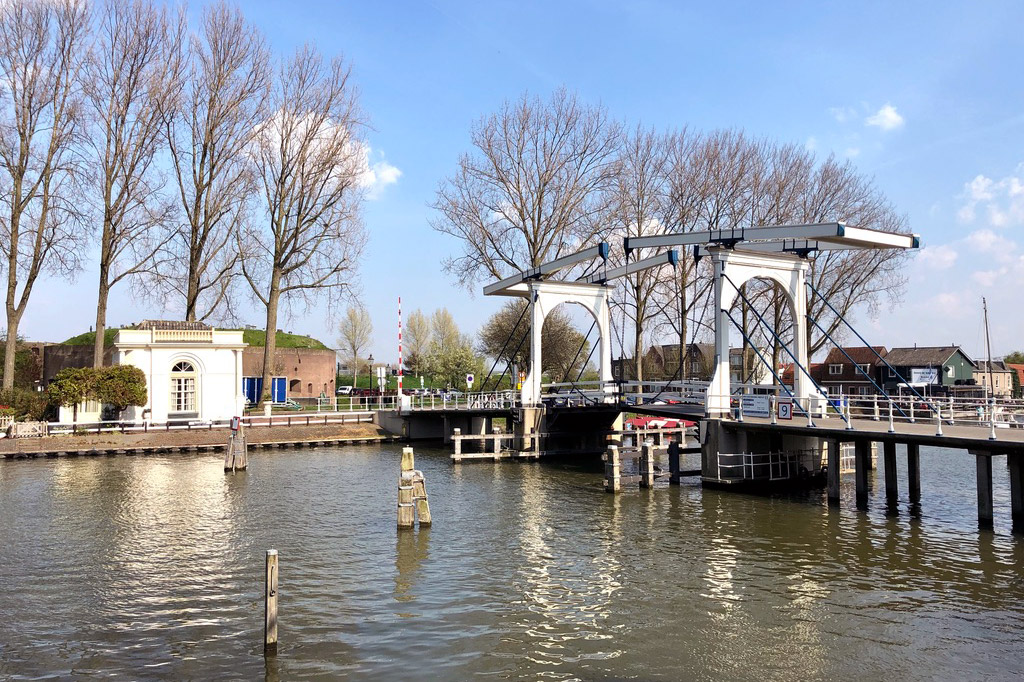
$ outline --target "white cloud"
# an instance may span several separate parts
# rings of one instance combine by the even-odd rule
[[[996,282],[1007,274],[1007,268],[1001,268],[996,270],[987,270],[977,271],[972,274],[972,279],[981,286],[986,287],[992,287]]]
[[[953,248],[948,245],[939,245],[937,246],[929,246],[922,249],[917,256],[918,263],[925,267],[934,270],[939,270],[951,268],[956,262],[959,253]]]
[[[973,223],[979,216],[979,211],[990,226],[998,228],[1004,228],[1024,225],[1024,164],[1020,164],[1013,173],[997,181],[981,174],[965,184],[963,193],[959,197],[963,203],[957,213],[958,220],[963,223]]]
[[[861,151],[859,147],[849,147],[844,150],[844,155],[848,158],[854,158],[860,155]]]
[[[805,149],[812,152],[816,150],[818,146],[818,141],[814,136],[810,136],[805,143]]]
[[[378,160],[373,161],[374,153],[370,146],[363,144],[363,169],[361,173],[360,182],[367,191],[367,198],[372,200],[379,198],[385,187],[397,183],[402,174],[401,170],[387,161],[382,153],[378,154]]]
[[[858,114],[855,108],[851,107],[833,107],[828,109],[830,114],[838,123],[842,124],[857,119]]]
[[[865,119],[865,125],[878,127],[884,131],[894,130],[904,125],[904,119],[890,103],[883,106],[874,114]]]

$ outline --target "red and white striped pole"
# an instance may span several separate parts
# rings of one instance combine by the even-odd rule
[[[402,396],[403,392],[403,370],[402,347],[402,324],[401,301],[401,296],[398,299],[398,364],[397,387],[398,396]]]

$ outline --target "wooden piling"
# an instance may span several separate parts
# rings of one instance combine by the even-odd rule
[[[224,465],[225,471],[245,470],[247,467],[247,442],[243,427],[240,424],[237,429],[232,429],[227,446]]]
[[[840,503],[840,475],[841,441],[833,439],[827,441],[827,489],[828,505],[838,507]]]
[[[897,504],[898,498],[897,466],[896,457],[896,446],[895,442],[886,441],[883,445],[884,471],[885,479],[885,487],[887,503],[891,505]]]
[[[404,447],[402,451],[398,501],[398,515],[397,522],[398,528],[412,528],[415,524],[418,516],[420,526],[429,526],[431,522],[431,516],[425,486],[425,480],[422,473],[414,469],[414,452],[412,447]]]
[[[907,443],[907,455],[908,491],[910,502],[915,503],[920,501],[920,447],[918,443]]]
[[[649,440],[644,442],[641,448],[641,455],[640,466],[641,470],[640,483],[640,488],[653,488],[655,479],[654,460],[654,445],[653,441]]]
[[[991,527],[993,523],[992,467],[990,453],[976,453],[977,477],[978,517],[979,525],[985,527]]]
[[[681,470],[680,453],[680,446],[679,441],[673,438],[669,443],[668,448],[668,455],[670,475],[670,485],[680,485],[680,474]],[[680,435],[680,439],[685,436]]]
[[[855,443],[855,467],[856,489],[856,502],[858,509],[866,509],[868,501],[868,474],[870,454],[870,441],[858,440]]]
[[[462,445],[462,439],[456,436],[461,436],[461,428],[454,428],[452,432],[452,439],[454,446],[453,462],[457,463],[461,463]]]
[[[1013,531],[1018,533],[1024,531],[1024,462],[1021,454],[1007,454],[1007,461],[1010,484],[1011,510]]]
[[[609,445],[607,449],[605,470],[606,472],[606,491],[610,493],[617,493],[621,491],[621,473],[619,453],[618,447],[614,445]]]
[[[266,550],[265,581],[265,612],[264,651],[265,655],[276,655],[278,640],[278,553],[276,549]]]

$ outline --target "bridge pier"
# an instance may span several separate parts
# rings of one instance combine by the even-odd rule
[[[920,445],[916,443],[910,443],[906,444],[907,452],[908,490],[909,496],[910,503],[916,503],[920,502],[921,493],[920,486]]]
[[[871,448],[871,441],[861,440],[855,442],[855,467],[856,489],[856,504],[858,509],[866,510],[868,502],[868,471],[870,462]]]
[[[1013,532],[1024,532],[1024,460],[1024,455],[1007,453],[1007,460],[1010,482],[1011,510]]]
[[[897,472],[896,449],[896,443],[891,441],[885,441],[883,445],[884,470],[886,498],[888,506],[895,506],[898,502],[898,489]]]
[[[979,525],[986,528],[991,528],[993,524],[992,465],[990,452],[976,452],[977,476],[978,516]]]
[[[840,502],[840,466],[841,442],[837,439],[830,439],[827,443],[827,494],[829,506],[839,507]]]

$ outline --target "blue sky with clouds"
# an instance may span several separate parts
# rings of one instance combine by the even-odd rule
[[[246,15],[266,32],[274,49],[283,54],[308,41],[328,55],[340,53],[351,62],[372,127],[368,137],[377,181],[364,211],[370,239],[361,273],[363,298],[375,321],[374,357],[394,358],[397,297],[406,311],[447,306],[465,330],[474,331],[503,301],[468,295],[440,270],[440,261],[459,246],[430,228],[430,204],[439,181],[454,172],[458,154],[468,150],[472,123],[525,91],[544,95],[563,84],[587,101],[605,105],[614,117],[655,127],[732,128],[852,159],[906,216],[925,244],[907,270],[908,286],[900,303],[872,320],[863,313],[857,323],[872,343],[893,345],[958,343],[975,356],[984,353],[980,297],[988,296],[995,355],[1024,347],[1018,292],[1024,284],[1024,90],[1021,86],[1024,4],[1017,2],[937,3],[784,3],[548,2],[306,2],[242,2]],[[95,272],[87,268],[74,285],[53,281],[39,285],[21,330],[30,339],[61,340],[89,327],[95,314]],[[300,311],[282,327],[333,342],[337,335],[323,311]],[[109,323],[125,323],[162,313],[135,303],[124,287],[112,297]],[[262,323],[254,307],[250,323]]]

